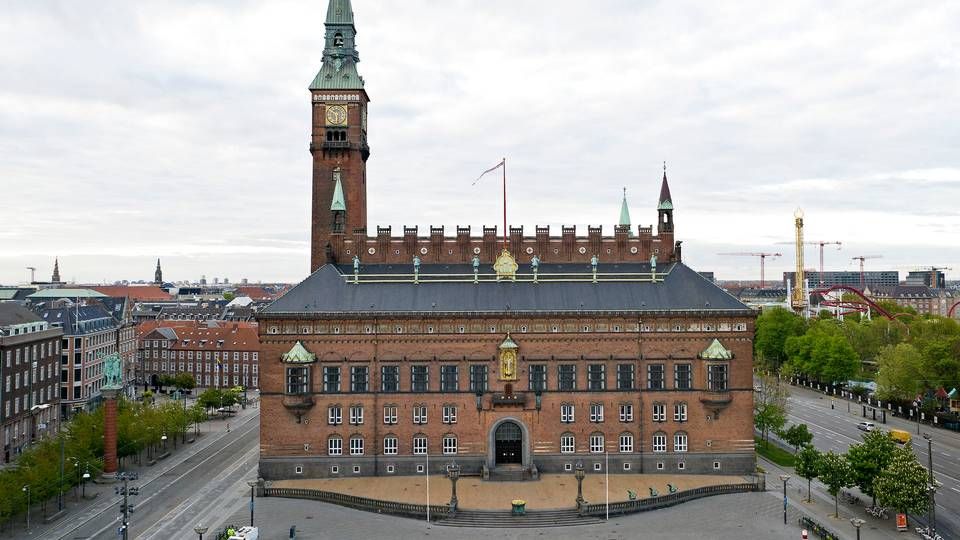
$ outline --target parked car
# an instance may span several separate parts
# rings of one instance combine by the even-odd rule
[[[873,431],[875,428],[875,424],[871,422],[860,422],[857,426],[858,429],[862,431],[868,431],[866,432]]]

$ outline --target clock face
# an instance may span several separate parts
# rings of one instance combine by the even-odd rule
[[[347,108],[343,105],[330,105],[326,107],[326,121],[328,125],[341,126],[345,126],[347,122]]]

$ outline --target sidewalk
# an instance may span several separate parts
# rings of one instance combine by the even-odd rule
[[[113,506],[119,510],[121,496],[115,495],[114,490],[120,483],[106,484],[98,484],[90,480],[85,486],[86,498],[74,497],[72,489],[64,492],[64,514],[51,523],[45,523],[40,504],[36,502],[32,505],[30,513],[30,530],[26,529],[26,514],[20,515],[0,534],[0,538],[59,538],[66,525],[84,521],[99,514]],[[200,433],[193,444],[179,444],[174,450],[172,442],[168,441],[169,456],[148,467],[145,453],[141,465],[137,465],[130,459],[120,470],[124,472],[135,472],[139,474],[139,479],[129,485],[140,486],[161,476],[190,457],[209,447],[226,435],[228,424],[232,429],[239,427],[258,413],[259,403],[250,403],[245,410],[239,408],[236,417],[224,419],[212,419],[200,425]],[[57,500],[55,496],[47,502],[47,514],[51,515],[57,513]],[[187,432],[187,439],[193,438],[192,430]]]

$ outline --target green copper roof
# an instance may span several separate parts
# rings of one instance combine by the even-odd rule
[[[89,289],[50,288],[52,289],[43,289],[28,296],[29,299],[33,299],[50,298],[54,299],[67,298],[103,298],[108,296],[97,291]]]
[[[332,211],[346,211],[344,196],[341,181],[338,175],[336,181],[335,188],[333,197],[330,209]]]
[[[664,201],[659,203],[658,206],[658,210],[673,210],[673,208],[672,201],[667,200],[669,201]]]
[[[348,24],[352,25],[354,23],[351,2],[350,0],[329,0],[328,8],[326,17],[325,24]]]
[[[514,342],[509,334],[508,334],[504,340],[499,347],[501,349],[519,349],[518,345]]]
[[[728,360],[733,358],[732,352],[723,347],[719,340],[714,339],[710,346],[700,354],[701,359],[716,360]]]
[[[283,362],[290,363],[313,363],[316,359],[316,355],[310,352],[304,347],[300,341],[297,341],[295,345],[288,352],[283,354],[282,357]]]
[[[346,65],[342,65],[338,70],[335,65],[326,63],[325,62],[308,89],[312,90],[358,90],[364,88],[364,81],[358,72],[355,64],[349,61]]]
[[[624,193],[620,212],[619,225],[629,227],[631,226],[631,221],[628,207],[626,197],[626,188],[624,188]],[[632,237],[632,230],[630,234]]]
[[[360,60],[355,44],[356,30],[354,24],[352,8],[350,0],[330,0],[325,23],[326,28],[324,38],[323,63],[321,68],[310,85],[310,90],[356,90],[363,89],[364,83],[357,70],[356,64]]]

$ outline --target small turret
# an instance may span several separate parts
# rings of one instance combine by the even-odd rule
[[[160,261],[158,257],[156,268],[155,271],[155,276],[154,283],[160,285],[163,283],[162,272]]]
[[[658,234],[673,232],[673,206],[666,174],[666,164],[664,161],[664,168],[658,206]]]

